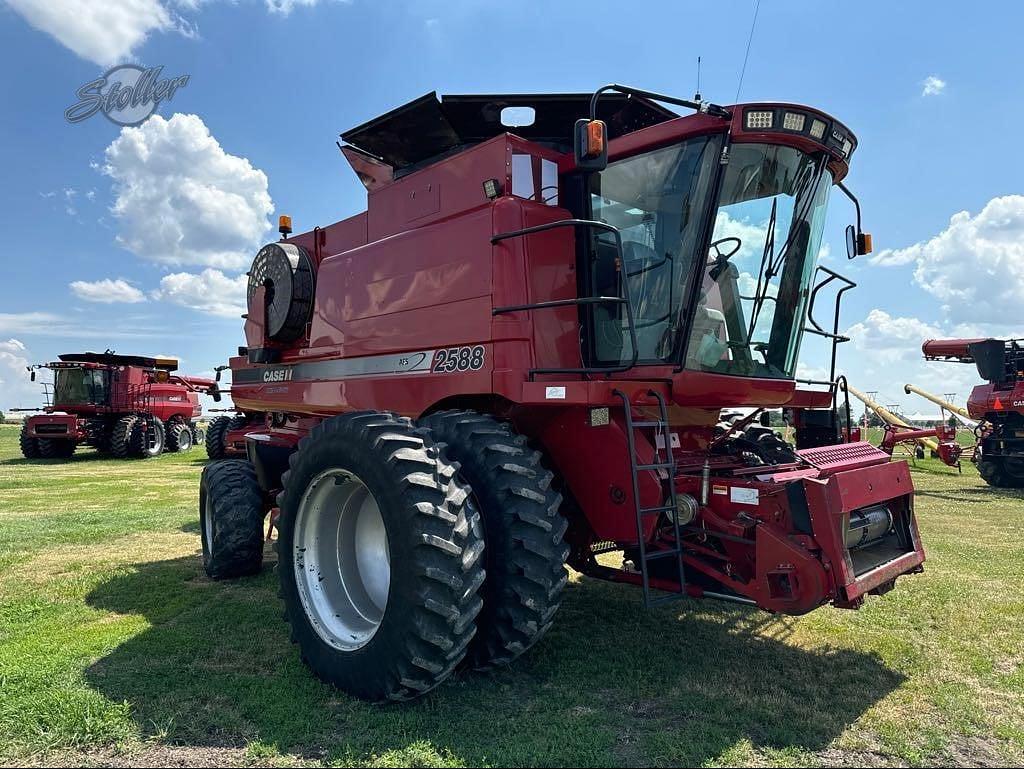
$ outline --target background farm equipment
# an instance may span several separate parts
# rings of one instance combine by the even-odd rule
[[[924,458],[926,449],[947,465],[959,468],[959,464],[962,448],[956,439],[956,428],[942,422],[930,428],[915,428],[867,395],[849,384],[848,391],[879,417],[884,423],[884,434],[879,448],[891,456],[899,444],[915,444],[915,457]]]
[[[590,95],[426,96],[344,134],[343,153],[368,190],[367,212],[291,237],[291,218],[281,217],[281,240],[259,249],[249,273],[246,343],[230,361],[237,423],[224,423],[224,451],[244,449],[246,458],[215,461],[204,470],[199,503],[206,571],[220,580],[260,569],[264,517],[278,520],[281,590],[294,639],[316,675],[364,698],[393,701],[417,696],[442,682],[463,659],[478,669],[511,662],[543,637],[559,609],[569,565],[588,576],[637,585],[647,606],[684,596],[715,598],[797,616],[826,604],[853,609],[923,567],[909,469],[867,443],[828,440],[794,449],[753,430],[763,408],[785,406],[796,420],[820,411],[839,436],[835,381],[822,391],[804,390],[794,380],[800,342],[813,296],[840,276],[816,265],[829,190],[842,187],[857,140],[842,123],[814,108],[772,103],[721,107],[614,85]],[[727,225],[747,220],[763,223],[762,240],[744,244]],[[870,250],[859,221],[847,231],[850,258]],[[502,117],[510,107],[534,112],[534,121],[510,127]],[[740,406],[751,414],[718,426],[721,410]],[[683,106],[696,112],[682,118],[660,104]],[[838,344],[838,316],[831,332],[811,327]],[[621,569],[607,564],[612,552],[622,556]]]
[[[921,346],[926,360],[975,363],[980,376],[988,382],[974,387],[967,401],[966,417],[979,423],[975,429],[976,443],[973,457],[980,474],[989,485],[999,487],[1024,487],[1024,347],[1019,339],[953,339],[949,340],[928,340]]]
[[[17,409],[23,411],[43,411],[24,419],[20,441],[22,453],[27,458],[69,458],[80,443],[92,446],[102,453],[119,458],[157,456],[165,450],[186,451],[205,440],[205,432],[197,421],[202,412],[197,395],[204,392],[219,400],[219,390],[213,380],[174,374],[178,361],[166,358],[120,355],[109,352],[62,354],[57,361],[30,367],[31,377],[35,381],[37,369],[47,369],[53,372],[53,383],[43,383],[45,405],[39,409]]]

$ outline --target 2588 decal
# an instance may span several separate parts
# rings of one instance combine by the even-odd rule
[[[470,346],[441,349],[435,353],[431,371],[437,373],[451,373],[459,371],[475,371],[483,368],[485,360],[485,349],[482,345]]]

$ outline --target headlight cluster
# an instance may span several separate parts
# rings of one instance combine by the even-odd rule
[[[784,107],[751,107],[745,110],[743,126],[746,130],[757,131],[773,131],[801,134],[823,145],[844,159],[848,159],[856,146],[856,140],[848,129],[841,124],[822,115],[802,111],[798,108]]]

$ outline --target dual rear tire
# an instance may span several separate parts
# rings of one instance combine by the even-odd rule
[[[374,701],[407,700],[425,693],[444,681],[464,660],[478,669],[509,662],[535,643],[550,626],[566,581],[565,523],[558,512],[561,497],[551,489],[552,475],[540,464],[540,456],[505,424],[473,412],[448,412],[432,416],[417,427],[408,419],[385,413],[360,411],[326,420],[312,430],[291,456],[279,497],[279,579],[287,617],[302,657],[319,678],[362,698]],[[225,540],[216,522],[234,520],[239,531],[261,531],[265,504],[254,472],[245,461],[227,460],[209,464],[204,474],[201,514],[207,572],[218,579],[259,570],[254,549],[235,570],[210,571]],[[228,516],[217,495],[231,498],[236,512]]]

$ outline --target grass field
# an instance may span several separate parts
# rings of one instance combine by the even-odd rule
[[[896,590],[855,612],[824,609],[796,620],[732,606],[687,600],[645,613],[637,590],[574,577],[555,628],[539,646],[512,668],[487,675],[461,674],[423,700],[405,706],[369,707],[315,681],[302,665],[281,618],[272,563],[256,578],[213,584],[201,572],[196,495],[205,454],[200,450],[144,462],[105,461],[84,450],[70,462],[24,461],[18,453],[16,427],[0,428],[0,763],[107,763],[149,765],[326,763],[344,765],[759,765],[1020,764],[1024,759],[1024,493],[987,488],[968,464],[962,476],[930,459],[916,464],[917,510],[929,557],[926,574],[900,579]]]

